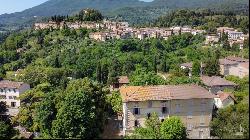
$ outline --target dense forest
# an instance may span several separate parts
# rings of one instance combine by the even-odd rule
[[[242,56],[249,59],[249,45],[246,41],[242,50],[238,50],[239,46],[231,48],[224,45],[216,47],[202,45],[205,39],[204,35],[193,35],[190,33],[183,33],[179,35],[173,35],[166,40],[158,39],[150,39],[142,40],[131,38],[124,40],[111,40],[104,42],[100,42],[89,39],[89,33],[94,31],[83,28],[75,30],[73,29],[66,28],[59,30],[46,29],[44,30],[23,30],[19,32],[13,33],[6,38],[0,46],[0,78],[30,83],[32,89],[24,93],[20,98],[23,102],[21,106],[19,114],[12,121],[13,124],[19,124],[32,132],[40,132],[39,138],[100,138],[107,118],[115,112],[121,111],[121,100],[119,94],[109,92],[109,85],[116,81],[118,76],[124,75],[129,77],[130,81],[130,85],[147,85],[182,84],[194,83],[202,85],[199,77],[199,69],[193,72],[192,78],[189,78],[188,71],[180,69],[180,64],[186,62],[194,62],[194,65],[199,65],[201,61],[207,65],[204,72],[205,75],[219,75],[219,70],[218,59],[231,55]],[[213,134],[221,138],[226,138],[232,132],[228,131],[220,131],[222,122],[228,127],[222,129],[232,128],[235,120],[245,119],[249,109],[246,107],[249,89],[248,82],[248,78],[242,79],[227,76],[228,80],[234,81],[240,85],[237,90],[233,92],[237,100],[238,104],[230,108],[231,113],[229,116],[225,110],[218,111],[217,118],[212,122]],[[185,138],[183,126],[178,118],[171,118],[170,120],[163,123],[156,129],[163,130],[156,135],[161,134],[165,138]],[[7,131],[12,130],[10,123],[1,123],[0,132],[0,136],[11,138],[13,134],[5,136]],[[173,130],[167,126],[175,122],[177,129],[180,129],[178,137],[169,137],[165,130]],[[140,132],[146,132],[151,129],[152,125],[148,125],[148,129],[139,132],[142,136],[139,138],[152,138],[152,136]],[[246,121],[237,121],[237,123],[245,126],[250,123],[248,118]],[[249,138],[249,131],[247,130],[240,138]],[[228,116],[225,121],[220,121],[221,116]],[[234,117],[232,122],[230,116]],[[238,116],[233,115],[240,113]]]
[[[209,9],[201,10],[180,10],[172,12],[164,16],[159,17],[152,25],[153,26],[167,27],[174,26],[182,26],[189,25],[193,27],[197,27],[198,28],[207,30],[209,32],[216,32],[216,28],[225,26],[228,27],[232,27],[239,30],[245,32],[243,33],[248,33],[249,31],[249,17],[244,15],[238,15],[232,12],[226,12],[228,11],[220,12],[214,12]]]

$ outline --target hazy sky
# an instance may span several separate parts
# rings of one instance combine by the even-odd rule
[[[25,10],[25,9],[33,7],[42,3],[48,0],[0,0],[0,15],[5,13],[9,13],[18,12]],[[143,1],[154,1],[152,0],[140,0]]]

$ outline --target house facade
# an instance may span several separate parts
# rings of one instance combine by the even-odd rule
[[[15,82],[6,80],[2,80],[1,82],[0,80],[0,101],[6,102],[6,104],[8,108],[9,112],[8,113],[13,116],[16,115],[18,108],[20,105],[20,101],[19,96],[26,91],[30,89],[30,85],[22,82]]]
[[[231,105],[235,105],[234,104],[236,100],[234,96],[230,93],[228,93],[220,91],[220,92],[217,93],[217,98],[214,98],[214,101],[216,108],[224,108]]]
[[[147,118],[150,117],[151,113],[156,112],[158,115],[160,120],[163,121],[168,118],[172,116],[178,116],[182,121],[187,129],[187,133],[189,138],[210,138],[210,131],[209,124],[212,118],[213,103],[215,95],[211,94],[205,89],[199,86],[195,85],[161,85],[159,86],[125,86],[121,87],[120,92],[122,97],[123,105],[123,135],[129,135],[138,126],[144,127],[144,123]]]
[[[241,78],[245,77],[249,75],[249,59],[244,59],[239,57],[235,57],[229,56],[231,57],[227,57],[223,59],[219,59],[220,67],[220,74],[226,76],[230,75],[237,76]]]
[[[216,94],[220,91],[224,91],[223,90],[228,88],[229,89],[234,89],[237,85],[234,83],[218,76],[211,76],[213,77],[206,76],[202,76],[200,77],[202,81],[210,92],[214,94]]]

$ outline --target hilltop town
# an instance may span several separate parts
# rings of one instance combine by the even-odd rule
[[[170,26],[149,26],[141,28],[137,27],[131,27],[128,22],[121,22],[106,20],[98,10],[87,9],[74,16],[53,16],[46,22],[34,23],[33,28],[9,35],[0,46],[0,106],[0,138],[24,138],[28,139],[39,138],[56,138],[71,139],[75,138],[90,139],[170,139],[213,139],[236,138],[249,138],[249,98],[249,30],[237,22],[227,27],[228,23],[203,29],[198,26],[192,26],[188,24],[177,25],[177,20]],[[190,23],[196,23],[199,19],[191,18]],[[186,13],[185,9],[175,13]],[[202,13],[197,14],[202,17]],[[232,15],[228,17],[234,19]]]
[[[129,24],[126,22],[114,22],[106,20],[101,21],[103,22],[65,22],[63,21],[59,23],[57,22],[50,21],[47,23],[36,23],[34,24],[34,28],[35,30],[46,29],[64,29],[62,28],[77,29],[83,28],[90,29],[95,29],[99,31],[100,32],[96,32],[90,33],[89,38],[99,41],[106,41],[112,39],[120,39],[137,38],[141,40],[148,38],[152,38],[163,39],[167,40],[170,36],[174,35],[178,35],[182,33],[190,33],[193,35],[201,34],[205,35],[206,39],[204,43],[205,45],[209,45],[222,44],[219,42],[223,33],[227,34],[229,43],[231,47],[235,44],[240,46],[240,49],[243,49],[243,42],[249,38],[249,34],[243,34],[243,32],[240,32],[233,28],[225,27],[218,27],[217,30],[217,34],[207,34],[205,30],[201,30],[192,28],[187,26],[182,27],[178,26],[174,26],[169,28],[149,27],[145,28],[137,28],[129,27]]]

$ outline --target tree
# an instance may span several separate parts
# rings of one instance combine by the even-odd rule
[[[111,96],[107,96],[107,102],[110,104],[112,111],[110,112],[115,113],[122,113],[122,100],[119,92],[112,92]]]
[[[176,117],[170,117],[169,119],[165,119],[162,124],[160,128],[160,131],[163,139],[186,139],[186,129],[184,125],[181,121],[180,118]]]
[[[132,74],[130,80],[131,78],[130,83],[132,85],[138,86],[141,85],[161,85],[165,83],[164,79],[155,73],[151,71],[147,71],[146,69],[139,66],[137,66],[135,71]]]
[[[205,70],[205,74],[209,75],[207,76],[213,76],[221,74],[220,73],[220,68],[218,59],[209,59],[208,61],[207,59]]]
[[[129,136],[126,138],[133,139],[161,139],[161,135],[160,131],[161,123],[157,114],[158,113],[153,112],[150,116],[149,115],[145,122],[145,127],[142,127],[136,128],[132,135],[133,136]]]
[[[236,105],[230,106],[226,108],[222,109],[220,109],[215,117],[210,124],[212,130],[211,133],[212,136],[217,136],[221,139],[249,139],[249,110],[248,103],[245,103],[243,102]],[[243,135],[237,135],[235,134],[239,132],[242,132]],[[244,129],[244,133],[243,131]]]
[[[128,139],[186,139],[186,130],[184,125],[178,117],[171,117],[167,119],[166,119],[161,123],[157,114],[158,113],[153,113],[149,115],[145,122],[145,127],[140,127],[135,129],[135,130],[131,136],[127,136]]]
[[[2,115],[6,113],[7,109],[6,103],[4,102],[0,102],[0,139],[9,139],[13,137],[17,132],[14,129],[10,122],[9,116],[7,115]]]
[[[51,130],[52,126],[52,122],[55,120],[57,111],[56,109],[55,96],[59,93],[53,92],[46,94],[44,99],[43,101],[38,103],[38,106],[35,107],[34,124],[35,127],[34,130],[39,130],[42,138],[52,138],[52,134]]]
[[[199,62],[198,61],[194,61],[192,67],[192,76],[199,76],[200,74],[200,67],[201,67]]]
[[[0,115],[5,113],[8,109],[7,110],[7,106],[5,102],[1,101],[0,104]]]
[[[82,79],[71,81],[67,87],[65,93],[66,94],[63,100],[60,104],[62,106],[58,110],[58,112],[56,116],[56,120],[52,122],[52,134],[54,138],[97,138],[101,132],[105,118],[105,112],[104,114],[105,104],[105,97],[104,93],[100,87],[91,83],[87,78]]]

